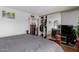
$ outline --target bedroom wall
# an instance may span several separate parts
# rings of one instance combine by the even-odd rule
[[[47,34],[50,34],[51,32],[52,27],[53,28],[56,29],[54,26],[54,21],[57,20],[58,20],[58,23],[60,26],[61,22],[61,13],[56,13],[54,14],[48,15],[47,20]],[[50,22],[52,23],[49,23]]]
[[[16,35],[25,34],[27,29],[28,29],[28,21],[27,23],[28,19],[28,18],[30,14],[26,12],[20,11],[15,9],[11,9],[6,7],[0,7],[0,37],[4,37]],[[15,14],[15,19],[3,18],[2,15],[2,10],[9,11],[10,12],[14,12]]]
[[[79,9],[75,9],[77,10],[73,10],[67,11],[62,13],[62,25],[71,25],[76,26],[79,19]]]

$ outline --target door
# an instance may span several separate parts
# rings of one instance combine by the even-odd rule
[[[30,25],[30,34],[35,35],[36,29],[36,25]]]

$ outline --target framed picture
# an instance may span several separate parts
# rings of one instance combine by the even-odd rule
[[[15,13],[12,12],[8,12],[3,10],[2,13],[2,17],[13,19],[15,19]]]

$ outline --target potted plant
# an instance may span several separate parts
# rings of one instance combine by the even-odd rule
[[[79,51],[79,26],[78,24],[76,32],[77,34],[76,46],[77,46],[77,51]]]

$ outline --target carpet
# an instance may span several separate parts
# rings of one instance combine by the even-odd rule
[[[45,39],[39,36],[29,35],[23,34],[25,35],[20,35],[3,38],[0,38],[0,52],[63,52],[64,50],[60,47],[62,46],[60,46],[56,43],[52,41]]]

